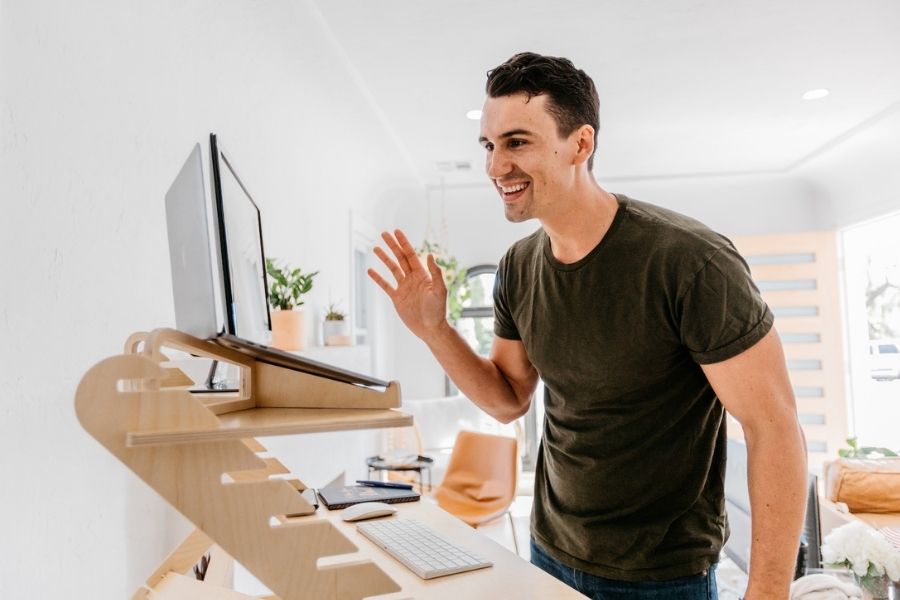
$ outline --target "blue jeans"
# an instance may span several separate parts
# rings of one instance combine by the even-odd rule
[[[532,538],[531,543],[531,563],[535,565],[574,589],[594,600],[718,600],[714,565],[702,574],[663,581],[645,581],[633,582],[612,580],[590,574],[564,565],[548,554]]]

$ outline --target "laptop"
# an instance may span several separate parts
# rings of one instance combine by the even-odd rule
[[[295,355],[266,345],[270,324],[265,263],[260,211],[236,173],[232,163],[222,150],[215,135],[210,133],[210,158],[214,210],[208,210],[200,143],[195,145],[165,196],[166,216],[176,322],[176,329],[199,338],[209,340],[247,355],[261,362],[348,383],[367,386],[388,387],[386,381]]]

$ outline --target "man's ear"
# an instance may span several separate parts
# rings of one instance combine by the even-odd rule
[[[591,156],[594,150],[594,135],[595,131],[591,125],[585,124],[573,132],[570,136],[577,145],[576,153],[573,158],[573,164],[578,165],[586,163]]]

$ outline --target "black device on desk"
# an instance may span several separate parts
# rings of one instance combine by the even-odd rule
[[[367,502],[379,502],[390,503],[411,502],[420,500],[420,494],[409,489],[363,485],[354,486],[332,486],[318,489],[318,495],[326,507],[330,510],[342,509],[352,505]]]

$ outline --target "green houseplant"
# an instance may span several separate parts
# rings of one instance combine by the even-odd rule
[[[849,448],[842,448],[837,451],[841,458],[847,458],[854,459],[858,458],[883,457],[898,457],[898,453],[887,448],[879,447],[865,446],[859,447],[857,437],[851,437],[846,439]]]
[[[319,272],[305,273],[299,268],[292,268],[285,263],[277,264],[274,259],[266,258],[266,271],[270,278],[268,294],[270,304],[274,309],[271,314],[272,324],[272,346],[284,350],[303,350],[305,340],[303,312],[300,308],[304,303],[302,296],[310,292],[313,286],[313,279]]]
[[[327,311],[325,317],[325,321],[344,321],[347,315],[342,311],[338,309],[335,303],[330,303]]]

